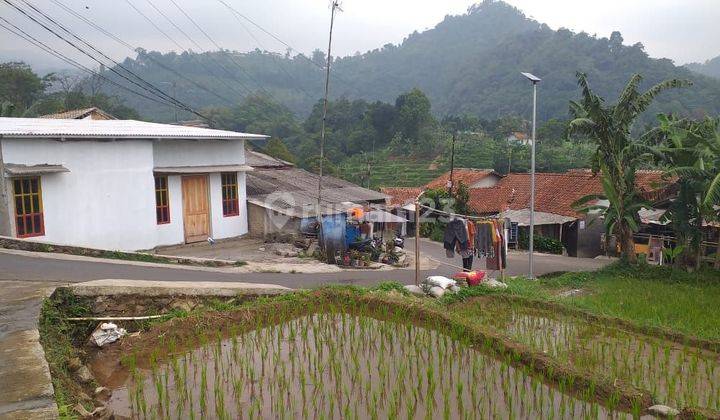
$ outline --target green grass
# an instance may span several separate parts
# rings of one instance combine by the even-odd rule
[[[658,267],[642,264],[635,267],[617,263],[596,272],[566,273],[532,282],[519,278],[508,280],[510,293],[536,298],[551,300],[586,310],[597,314],[625,319],[644,326],[661,327],[706,339],[720,339],[720,271],[709,269],[691,273],[669,267]],[[560,298],[559,293],[570,289],[582,289],[581,295]]]

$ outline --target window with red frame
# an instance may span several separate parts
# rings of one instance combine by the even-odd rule
[[[156,216],[157,224],[165,224],[170,223],[169,203],[168,188],[168,181],[167,176],[155,176],[156,209]]]
[[[44,229],[44,221],[40,177],[32,177],[30,178],[19,178],[13,180],[15,207],[15,216],[17,236],[22,238],[27,237],[42,236],[45,234]]]
[[[222,193],[223,217],[238,216],[239,214],[238,186],[237,184],[237,173],[221,173]]]

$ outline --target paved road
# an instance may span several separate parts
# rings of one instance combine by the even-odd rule
[[[343,284],[368,285],[387,280],[393,280],[408,284],[414,283],[414,270],[374,271],[346,271],[335,273],[309,274],[265,273],[241,273],[208,271],[111,263],[95,261],[41,258],[31,255],[8,254],[0,252],[0,281],[51,282],[77,282],[107,278],[170,281],[235,281],[277,284],[293,288],[304,288],[327,284]],[[537,255],[535,260],[536,274],[558,271],[576,271],[597,269],[607,264],[607,260],[580,259],[568,257],[545,255]],[[461,265],[459,256],[452,260],[446,258],[441,244],[428,241],[422,241],[422,254],[435,260]],[[514,275],[527,273],[527,254],[517,253],[509,253],[507,274]],[[432,274],[449,275],[459,270],[449,266],[440,265],[437,269],[422,272],[421,277]],[[414,247],[412,241],[407,242],[408,251],[413,253]],[[482,268],[482,261],[476,261],[475,268]]]

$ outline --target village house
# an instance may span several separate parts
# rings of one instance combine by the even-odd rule
[[[102,120],[115,120],[116,118],[112,115],[96,107],[89,107],[89,108],[70,110],[58,113],[43,115],[38,118],[51,119],[79,119]]]
[[[561,241],[569,256],[594,257],[603,253],[601,238],[604,232],[604,224],[593,214],[586,214],[573,207],[573,203],[587,195],[603,193],[600,176],[587,169],[576,169],[561,173],[536,173],[535,208],[535,234]],[[518,235],[528,233],[530,215],[529,205],[530,199],[530,173],[512,173],[502,176],[492,173],[483,177],[479,175],[490,170],[479,170],[455,169],[454,179],[461,179],[470,186],[468,208],[474,215],[497,216],[509,218],[513,226],[509,239],[517,243]],[[383,188],[382,191],[392,197],[387,203],[401,212],[412,210],[414,201],[422,191],[431,188],[443,188],[447,184],[448,174],[446,173],[425,185],[417,188]],[[643,197],[650,201],[656,201],[664,197],[668,190],[661,171],[640,170],[636,174],[636,182]]]
[[[0,174],[4,175],[7,197],[6,203],[12,235],[19,238],[32,238],[51,243],[123,250],[140,250],[169,245],[240,236],[248,232],[246,194],[246,172],[251,169],[245,162],[245,140],[265,140],[263,135],[126,120],[18,118],[0,118]]]
[[[318,175],[297,167],[291,163],[254,151],[246,150],[247,164],[253,168],[247,177],[248,211],[250,223],[249,234],[261,238],[274,233],[299,233],[317,219]],[[324,175],[322,182],[323,186],[320,207],[323,216],[344,214],[347,210],[358,207],[384,206],[389,196],[383,193],[364,188],[350,182],[332,176]]]

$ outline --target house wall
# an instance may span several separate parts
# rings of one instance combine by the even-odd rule
[[[70,172],[42,175],[41,180],[45,235],[36,239],[57,243],[111,249],[127,250],[153,248],[157,243],[155,212],[152,142],[146,141],[117,141],[111,142],[89,141],[70,141],[3,139],[3,153],[6,162],[31,165],[48,163],[64,165]]]
[[[272,212],[264,207],[252,203],[248,203],[248,229],[250,236],[263,238],[269,234],[276,233],[300,233],[300,227],[301,219],[295,217],[277,216],[273,216]]]
[[[166,140],[155,140],[153,149],[154,163],[156,167],[170,167],[208,165],[236,165],[245,163],[244,141],[240,140],[233,141],[223,140],[204,140],[200,141],[192,140],[184,140],[168,139]]]
[[[209,184],[211,231],[211,237],[215,239],[221,239],[239,236],[248,232],[247,221],[247,213],[245,181],[245,172],[239,172],[237,176],[238,184],[238,194],[240,207],[239,216],[224,217],[222,210],[222,200],[221,177],[221,173],[214,173],[209,175]]]
[[[2,139],[4,162],[29,165],[44,164],[62,164],[69,172],[41,175],[45,235],[33,239],[53,243],[109,249],[128,250],[149,249],[158,246],[184,243],[181,175],[168,176],[170,223],[158,225],[156,219],[153,168],[158,167],[229,165],[244,164],[244,141],[195,141],[173,140],[148,141],[138,140],[116,141],[65,141],[30,139]],[[218,239],[237,236],[247,233],[246,181],[244,172],[238,172],[238,195],[241,214],[231,217],[222,217],[221,178],[219,173],[209,174],[211,236]],[[11,204],[10,215],[14,214],[14,208]]]
[[[184,239],[183,213],[182,202],[182,197],[181,176],[177,175],[168,176],[168,195],[170,210],[170,223],[164,224],[156,225],[157,237],[157,246],[173,245],[183,243]]]
[[[584,258],[593,258],[602,254],[602,248],[601,237],[605,230],[603,221],[596,215],[590,214],[582,221],[578,219],[577,238],[577,257]]]

